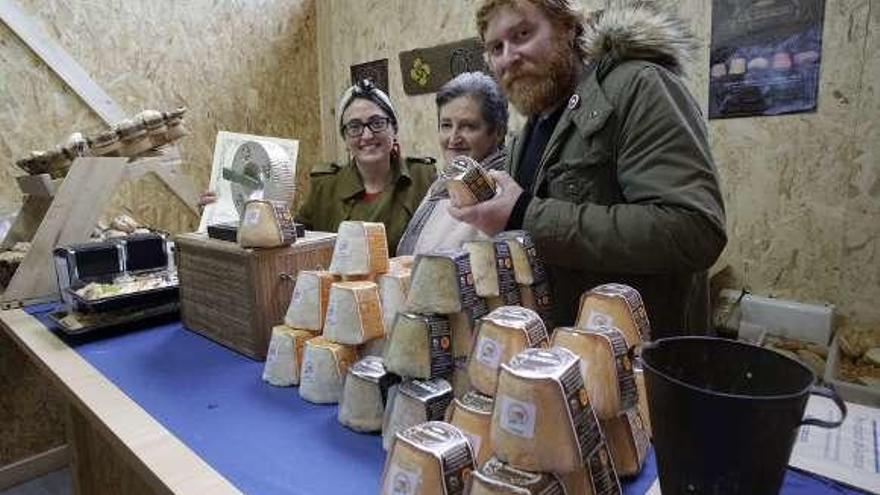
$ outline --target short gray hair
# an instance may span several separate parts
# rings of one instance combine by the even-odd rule
[[[441,108],[454,99],[463,96],[472,97],[480,103],[481,112],[484,119],[493,131],[500,130],[501,136],[506,135],[509,115],[507,101],[495,80],[490,76],[482,72],[464,72],[442,86],[436,94],[436,103],[438,114]]]

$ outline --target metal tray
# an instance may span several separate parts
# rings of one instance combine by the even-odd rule
[[[78,288],[69,287],[67,291],[73,299],[74,305],[78,310],[86,312],[103,312],[117,310],[132,309],[160,305],[179,300],[179,285],[164,287],[126,294],[116,295],[94,300],[84,298],[75,292]]]
[[[71,336],[80,336],[103,330],[107,330],[162,317],[176,317],[179,313],[180,306],[179,302],[172,302],[161,305],[139,308],[132,310],[112,311],[100,314],[100,318],[96,322],[72,328],[62,320],[70,313],[62,310],[49,313],[48,317],[62,333]]]

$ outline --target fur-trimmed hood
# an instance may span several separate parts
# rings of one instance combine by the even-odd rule
[[[629,3],[621,7],[614,7],[592,13],[585,23],[585,31],[582,40],[589,58],[598,62],[608,56],[616,61],[635,60],[644,60],[656,63],[679,75],[683,75],[685,63],[693,58],[694,53],[698,47],[698,42],[685,22],[653,2],[639,1]]]

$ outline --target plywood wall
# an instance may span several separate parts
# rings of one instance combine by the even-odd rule
[[[732,267],[732,284],[759,293],[804,300],[832,302],[846,319],[864,323],[880,323],[880,223],[880,129],[880,99],[875,88],[880,75],[880,9],[875,0],[827,0],[819,110],[815,113],[792,116],[712,121],[710,125],[712,145],[720,170],[728,213],[729,245],[718,264]],[[349,83],[349,65],[382,58],[389,58],[391,92],[402,121],[401,141],[407,152],[439,155],[433,95],[412,97],[404,96],[398,58],[399,52],[476,36],[473,18],[477,0],[323,0],[318,7],[323,153],[324,159],[340,159],[345,155],[337,134],[333,106],[338,95]],[[702,52],[690,69],[689,86],[705,109],[708,96],[708,53],[711,25],[711,0],[684,0],[674,3],[704,43]],[[586,9],[604,6],[617,0],[582,0]],[[522,124],[522,118],[514,118],[514,128]]]
[[[152,1],[112,0],[93,2],[69,2],[61,0],[15,0],[77,61],[126,113],[133,114],[145,108],[169,109],[181,105],[189,107],[187,120],[193,134],[180,142],[185,169],[202,189],[207,186],[215,137],[218,130],[300,139],[301,178],[317,157],[320,140],[316,44],[316,0],[194,1],[156,0]],[[13,178],[20,173],[13,161],[34,149],[45,149],[63,140],[71,131],[102,129],[103,123],[4,24],[0,23],[0,212],[13,208],[21,199]],[[113,211],[129,211],[149,222],[162,224],[170,230],[193,230],[197,220],[155,176],[148,176],[124,186],[109,207]]]

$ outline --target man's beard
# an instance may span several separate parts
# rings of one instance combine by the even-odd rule
[[[518,111],[526,116],[534,116],[553,108],[570,95],[574,89],[576,76],[575,59],[570,49],[568,49],[564,41],[559,40],[549,55],[535,66],[530,68],[525,68],[520,65],[513,66],[501,76],[501,85],[509,100]]]

